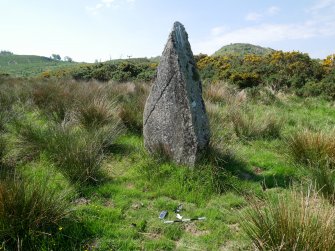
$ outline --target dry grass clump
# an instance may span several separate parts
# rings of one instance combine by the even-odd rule
[[[61,121],[65,118],[67,111],[71,109],[75,95],[71,90],[71,85],[63,82],[48,81],[48,82],[39,83],[35,84],[32,94],[32,99],[35,105],[40,109],[45,112],[45,114],[51,117],[56,120]]]
[[[273,113],[269,113],[262,116],[257,116],[256,114],[246,110],[238,106],[231,106],[228,111],[228,119],[232,122],[235,132],[237,136],[245,139],[270,138],[276,138],[280,137],[281,129],[283,125],[281,120],[276,117]]]
[[[119,96],[121,105],[119,113],[119,116],[125,126],[131,131],[137,133],[141,133],[143,126],[143,113],[146,100],[149,94],[150,89],[150,85],[144,83],[142,84],[138,84],[135,86],[135,90],[130,92],[125,95]]]
[[[257,250],[304,250],[327,251],[335,250],[335,208],[329,205],[326,201],[319,197],[315,191],[310,189],[306,194],[296,191],[292,191],[287,194],[281,194],[269,199],[262,204],[258,201],[252,204],[250,209],[246,211],[243,221],[243,227],[246,233],[251,239]]]
[[[204,99],[211,102],[216,103],[220,102],[228,104],[238,104],[242,103],[247,100],[246,99],[246,93],[243,91],[238,91],[237,88],[224,82],[216,82],[218,83],[213,83],[206,85],[205,84],[204,93]]]
[[[110,124],[114,124],[118,122],[117,113],[117,107],[115,103],[108,100],[104,95],[100,97],[95,97],[91,99],[87,100],[86,104],[81,105],[77,109],[79,122],[87,128],[96,128]]]

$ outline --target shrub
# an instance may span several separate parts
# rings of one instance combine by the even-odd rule
[[[309,190],[307,194],[295,191],[293,191],[288,194],[281,194],[267,200],[263,203],[257,202],[253,203],[244,215],[242,223],[243,228],[246,233],[251,239],[253,243],[258,250],[301,250],[330,251],[335,249],[335,208],[330,206],[326,201],[318,197],[316,192]]]
[[[244,72],[233,72],[229,79],[240,88],[254,87],[259,85],[261,81],[260,75],[256,73]]]
[[[306,97],[313,96],[322,96],[329,100],[335,100],[335,87],[334,80],[330,80],[329,82],[327,78],[320,82],[309,82],[300,89],[296,91],[297,95]]]
[[[0,242],[2,242],[2,247],[12,250],[16,249],[21,250],[26,249],[32,242],[50,235],[55,232],[57,232],[63,221],[69,214],[70,205],[67,200],[68,195],[65,189],[61,192],[49,189],[47,180],[41,181],[25,180],[17,175],[6,175],[1,177],[0,190]]]
[[[98,63],[89,66],[85,65],[74,70],[71,74],[74,79],[79,80],[85,80],[87,81],[93,79],[106,82],[112,80],[119,82],[123,82],[136,80],[143,81],[152,81],[155,75],[157,64],[152,62],[147,59],[133,59],[129,60],[118,60],[102,63]]]
[[[234,106],[229,109],[228,114],[229,119],[233,124],[236,135],[243,138],[247,139],[268,138],[276,138],[280,137],[280,132],[282,127],[282,123],[274,114],[268,113],[262,117],[258,117],[253,113],[246,111],[241,110],[238,106]]]
[[[255,87],[246,89],[247,97],[251,100],[257,103],[257,104],[262,103],[266,105],[271,105],[277,102],[281,102],[280,101],[276,95],[275,90],[270,88],[271,87],[263,87],[257,86],[259,87]]]

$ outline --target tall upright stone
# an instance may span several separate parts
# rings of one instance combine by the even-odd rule
[[[177,163],[193,166],[201,153],[208,145],[210,136],[209,124],[202,95],[202,86],[199,74],[197,70],[195,62],[184,26],[180,22],[175,22],[167,42],[158,66],[157,76],[145,105],[143,123],[144,125],[143,130],[145,147],[151,152],[162,151]]]

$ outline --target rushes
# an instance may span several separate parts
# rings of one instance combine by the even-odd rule
[[[335,208],[330,206],[327,202],[319,198],[316,192],[311,189],[306,194],[296,191],[292,191],[287,194],[279,195],[269,199],[262,205],[258,202],[252,204],[251,208],[246,211],[243,222],[243,227],[248,236],[249,236],[258,250],[301,250],[330,251],[335,249]]]
[[[117,122],[116,113],[116,107],[115,103],[108,101],[106,97],[103,96],[98,98],[93,98],[86,103],[78,107],[79,117],[79,122],[87,128],[94,128],[103,126],[107,125],[111,123],[113,124]]]
[[[328,133],[322,132],[313,132],[306,130],[295,133],[295,134],[285,140],[288,147],[288,153],[296,162],[306,167],[317,187],[320,191],[331,203],[335,204],[335,133],[333,132]]]
[[[1,244],[11,249],[21,248],[41,235],[49,235],[53,232],[57,231],[58,227],[69,214],[70,205],[68,202],[68,193],[65,189],[61,192],[48,188],[48,180],[41,180],[37,181],[31,180],[25,180],[21,177],[15,174],[7,175],[2,174],[0,186],[0,240],[5,241]]]
[[[329,162],[330,166],[334,167],[335,163],[335,132],[326,133],[324,132],[312,132],[308,130],[304,130],[294,134],[286,140],[290,155],[291,155],[296,162],[306,165],[317,165],[321,162]]]
[[[135,86],[134,92],[131,90],[126,94],[121,95],[120,98],[122,99],[120,111],[119,116],[125,126],[131,131],[137,133],[141,133],[143,126],[143,113],[146,100],[149,93],[149,84],[139,84]]]
[[[95,181],[99,178],[102,164],[107,148],[111,146],[116,138],[122,130],[118,124],[112,124],[93,131],[89,131],[78,126],[70,125],[60,126],[62,125],[53,124],[43,127],[31,124],[17,123],[16,128],[18,135],[16,144],[19,150],[19,158],[25,160],[30,160],[36,158],[42,152],[46,153],[64,175],[74,182],[90,182]]]
[[[237,136],[247,139],[268,138],[276,138],[280,137],[280,132],[282,127],[282,123],[275,115],[270,113],[266,114],[261,117],[255,115],[255,114],[236,106],[234,106],[229,109],[228,113],[228,117],[233,124],[234,130]]]

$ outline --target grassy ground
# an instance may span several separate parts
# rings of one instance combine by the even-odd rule
[[[29,55],[0,55],[0,74],[5,73],[9,74],[13,76],[26,77],[36,76],[49,71],[59,69],[65,69],[76,64],[67,62],[54,60],[46,57],[35,56]]]
[[[229,99],[223,95],[214,98],[205,90],[205,97],[213,134],[210,150],[194,169],[176,165],[161,156],[149,156],[145,150],[140,130],[141,113],[132,113],[134,105],[141,108],[147,94],[146,84],[103,85],[96,83],[87,84],[79,83],[53,83],[49,86],[30,83],[25,86],[26,90],[19,100],[6,99],[14,117],[19,118],[20,124],[3,110],[0,125],[0,145],[3,138],[6,146],[0,165],[2,169],[14,168],[25,178],[37,181],[48,180],[48,187],[55,191],[67,191],[65,198],[69,203],[67,216],[53,226],[45,228],[44,234],[35,234],[33,239],[22,244],[22,249],[61,250],[255,250],[251,239],[242,228],[245,215],[256,198],[262,201],[272,194],[285,194],[293,186],[303,186],[313,179],[307,169],[293,162],[286,142],[293,134],[304,129],[328,132],[334,129],[335,123],[334,103],[316,99],[301,99],[287,95],[278,95],[269,101],[268,97],[251,97],[229,90]],[[127,127],[121,130],[108,146],[93,135],[95,131],[106,137],[105,123],[114,123],[110,110],[116,113]],[[66,172],[74,165],[85,161],[93,150],[100,165],[87,166],[87,170],[98,169],[87,177],[83,173],[79,183]],[[167,219],[176,220],[174,209],[181,203],[184,207],[180,214],[186,218],[207,217],[202,221],[183,223],[165,224],[158,218],[161,211],[169,210]],[[58,152],[54,146],[61,133],[69,137],[67,141],[61,137],[69,152],[73,151],[81,157],[83,152],[85,157],[68,162],[61,160],[73,157],[62,150]],[[0,248],[8,250],[9,239],[2,239],[0,243]],[[86,144],[91,140],[98,145],[87,152]],[[37,125],[38,131],[22,132],[22,126],[26,129]],[[118,104],[119,108],[103,104],[106,100],[111,104]],[[78,139],[87,138],[85,147]],[[52,97],[48,88],[58,94]],[[30,139],[28,143],[24,140],[22,134]],[[41,140],[39,134],[44,137],[51,140]],[[13,92],[23,90],[13,88]],[[96,102],[96,97],[100,97],[100,102]],[[112,131],[117,127],[107,127]],[[0,227],[2,222],[0,209]],[[61,130],[55,125],[61,125]]]
[[[81,205],[77,207],[82,214],[97,234],[92,245],[103,250],[113,248],[117,249],[174,250],[213,250],[226,247],[237,241],[239,246],[245,248],[248,242],[244,236],[240,233],[238,224],[239,212],[246,204],[244,197],[232,190],[220,196],[212,194],[201,187],[201,182],[193,180],[189,171],[181,167],[151,159],[144,151],[141,137],[134,135],[124,135],[118,142],[122,148],[128,149],[126,153],[117,154],[106,162],[106,167],[109,171],[112,181],[102,185],[85,190],[83,196],[90,201],[88,205]],[[169,219],[176,219],[173,211],[179,204],[183,204],[184,210],[180,213],[187,218],[206,216],[206,221],[200,222],[165,224],[158,218],[160,212],[167,209],[170,213]],[[95,214],[98,218],[90,218]]]

